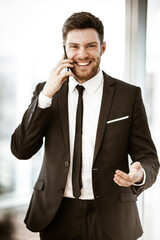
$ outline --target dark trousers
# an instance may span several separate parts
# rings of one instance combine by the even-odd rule
[[[40,233],[40,239],[43,240],[111,240],[106,234],[103,229],[98,219],[94,202],[94,200],[80,200],[67,198],[63,198],[62,203],[56,215],[50,224],[41,232]]]

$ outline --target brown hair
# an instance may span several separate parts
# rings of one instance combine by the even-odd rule
[[[65,43],[67,36],[68,32],[75,29],[81,29],[92,28],[96,30],[99,36],[99,38],[101,43],[103,42],[104,34],[104,28],[102,23],[101,20],[90,13],[88,12],[78,12],[80,13],[75,13],[68,18],[65,22],[62,29],[62,34],[63,40]]]

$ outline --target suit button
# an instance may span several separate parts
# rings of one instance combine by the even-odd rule
[[[64,188],[60,188],[56,191],[59,193],[63,193],[64,192]]]
[[[98,196],[97,194],[96,199],[97,199],[101,197],[102,196]]]
[[[69,162],[67,161],[65,161],[65,166],[68,167],[69,166]]]

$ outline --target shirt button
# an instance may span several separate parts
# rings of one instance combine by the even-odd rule
[[[68,167],[69,166],[69,162],[67,161],[65,161],[65,166]]]

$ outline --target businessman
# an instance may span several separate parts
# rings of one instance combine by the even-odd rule
[[[11,144],[12,153],[19,159],[29,159],[44,145],[45,149],[42,167],[36,183],[30,204],[25,219],[27,228],[35,232],[40,232],[40,240],[137,240],[143,232],[137,210],[136,201],[138,196],[155,182],[159,168],[156,150],[152,140],[142,99],[140,88],[116,79],[106,74],[100,67],[101,56],[105,53],[106,45],[103,39],[104,33],[103,25],[99,18],[87,12],[75,13],[66,20],[62,29],[63,41],[64,48],[66,52],[64,56],[51,71],[48,81],[37,85],[32,98],[31,104],[24,114],[22,121],[13,134]],[[131,166],[128,162],[129,154],[132,161]]]

